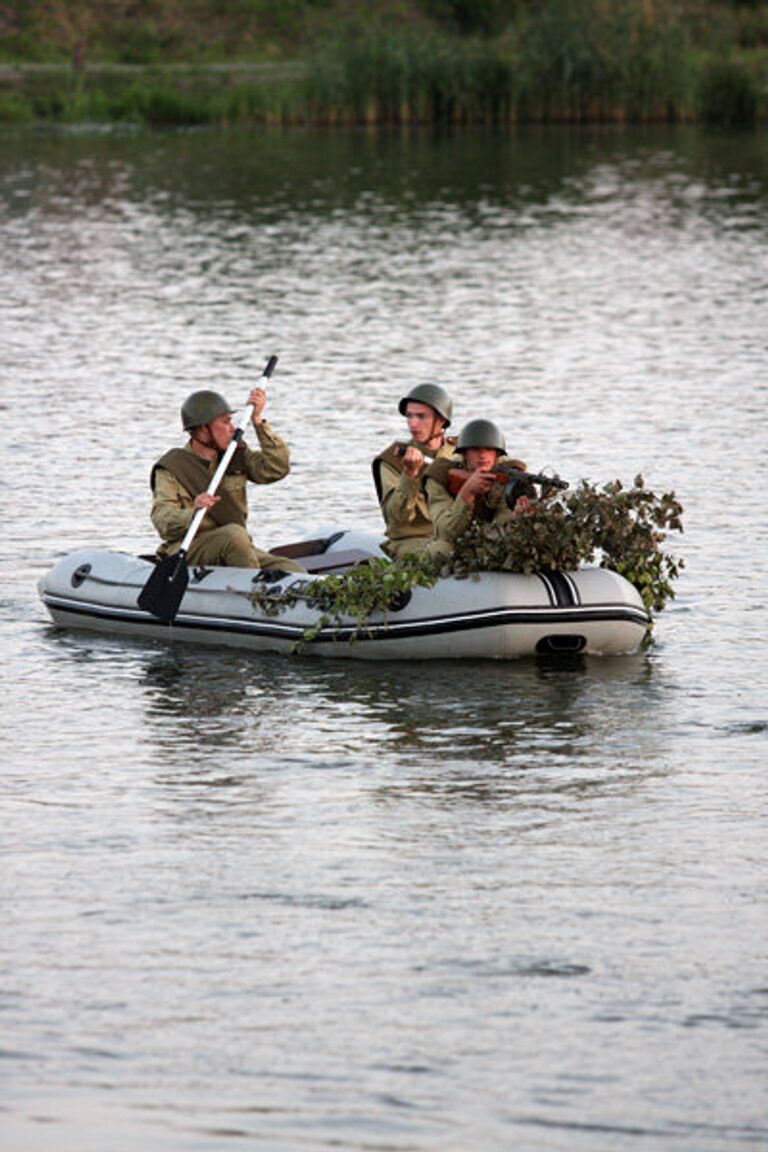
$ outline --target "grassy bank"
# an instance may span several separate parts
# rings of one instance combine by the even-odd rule
[[[43,33],[42,13],[52,20],[58,4],[42,3],[17,7],[16,39],[0,36],[0,120],[164,124],[495,123],[573,121],[696,121],[747,125],[768,121],[768,4],[659,4],[648,0],[472,0],[423,0],[423,4],[383,4],[372,24],[353,3],[295,0],[279,6],[279,20],[263,0],[235,0],[217,10],[231,13],[206,38],[205,0],[179,8],[172,0],[151,0],[132,6],[158,18],[138,28],[135,21],[115,20],[121,6],[107,0],[89,5],[79,24],[72,15],[79,5],[69,4],[70,24],[52,21],[57,35]],[[209,60],[210,52],[227,55],[223,63]]]

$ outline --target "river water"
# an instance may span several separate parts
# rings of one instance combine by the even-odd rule
[[[764,134],[718,135],[694,129],[525,129],[510,133],[5,133],[0,151],[2,601],[3,715],[1,1147],[28,1152],[158,1152],[225,1148],[586,1152],[666,1148],[697,1152],[768,1146],[766,912],[766,346],[768,290],[768,151]],[[674,488],[685,507],[686,534],[670,544],[687,561],[674,604],[658,619],[654,644],[634,657],[506,664],[374,666],[170,648],[53,631],[37,598],[36,581],[57,557],[80,545],[150,550],[148,467],[179,438],[177,407],[190,389],[212,385],[239,404],[271,352],[280,356],[267,411],[294,453],[291,477],[252,499],[254,537],[265,547],[326,525],[375,528],[379,521],[368,461],[402,430],[396,401],[415,382],[438,379],[454,393],[457,425],[480,414],[496,419],[527,464],[601,482],[641,472],[657,492]]]

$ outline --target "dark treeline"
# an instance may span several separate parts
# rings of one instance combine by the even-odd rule
[[[0,120],[120,121],[157,124],[232,123],[507,123],[529,121],[701,121],[748,125],[768,119],[768,0],[425,0],[279,0],[17,0],[0,5]]]

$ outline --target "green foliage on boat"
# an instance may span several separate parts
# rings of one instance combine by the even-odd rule
[[[636,587],[649,613],[660,612],[674,595],[673,585],[684,563],[662,547],[670,531],[683,532],[682,507],[673,492],[656,495],[638,474],[629,488],[618,479],[599,488],[585,481],[562,496],[534,501],[531,510],[502,525],[473,524],[458,541],[450,559],[413,555],[394,561],[377,558],[339,575],[331,575],[285,591],[271,591],[268,585],[258,587],[250,597],[256,610],[271,617],[303,601],[320,615],[307,630],[297,648],[315,639],[322,629],[333,624],[353,627],[353,639],[363,635],[373,614],[386,615],[417,587],[432,588],[440,577],[470,578],[482,572],[531,573],[537,571],[575,571],[580,565],[596,563],[620,574]]]

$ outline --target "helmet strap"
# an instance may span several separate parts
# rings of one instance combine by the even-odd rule
[[[444,435],[445,421],[435,413],[433,419],[428,441],[426,446],[430,448],[435,448],[439,449],[444,444]]]
[[[206,425],[200,425],[191,430],[190,437],[193,447],[197,454],[207,459],[213,459],[215,455],[218,455],[218,450],[210,430],[210,426]],[[199,434],[205,432],[205,439]]]

